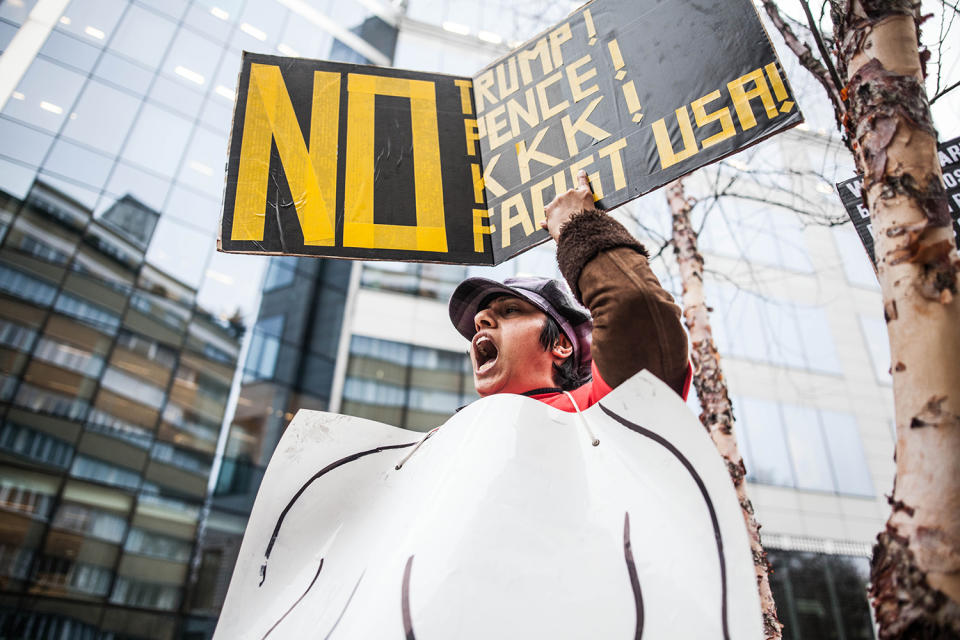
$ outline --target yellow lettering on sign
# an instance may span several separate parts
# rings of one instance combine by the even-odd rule
[[[771,94],[763,73],[763,69],[757,69],[731,82],[727,86],[734,104],[742,130],[746,131],[757,124],[750,101],[754,98],[760,97],[765,109],[768,118],[773,119],[778,115],[779,111]],[[747,92],[744,87],[752,81],[755,87]]]
[[[561,194],[567,191],[567,187],[565,175],[562,170],[555,173],[553,177],[555,189],[555,195]]]
[[[627,185],[622,158],[620,151],[628,145],[625,137],[599,150],[597,155],[601,158],[610,156],[611,169],[614,179],[614,190],[617,191],[626,187]]]
[[[578,75],[579,68],[592,60],[589,54],[588,54],[569,64],[566,69],[567,76],[574,102],[578,102],[582,99],[600,90],[597,84],[584,88],[583,83],[597,75],[596,67],[592,67],[582,74]]]
[[[706,148],[734,136],[736,132],[729,109],[725,107],[709,114],[705,113],[705,105],[720,98],[720,91],[716,90],[711,93],[695,101],[691,105],[697,127],[700,128],[714,121],[719,121],[721,125],[721,131],[703,140],[701,144],[702,148]]]
[[[518,52],[517,57],[521,78],[524,85],[531,83],[534,78],[531,68],[531,62],[536,59],[540,59],[541,69],[542,73],[537,75],[545,75],[553,71],[553,67],[550,57],[550,51],[548,45],[547,38],[545,37],[537,41],[534,46],[530,49]]]
[[[584,169],[593,163],[593,153],[591,155],[572,164],[569,168],[572,181],[575,186],[578,185],[578,172],[582,169]],[[588,173],[588,178],[593,194],[593,200],[596,201],[603,197],[603,190],[601,185],[599,172]]]
[[[564,42],[568,41],[573,37],[569,23],[562,25],[549,34],[550,44],[553,57],[554,67],[558,69],[563,65],[561,46]]]
[[[500,99],[502,100],[517,90],[519,86],[517,75],[516,59],[512,57],[505,62],[496,67],[496,72]],[[507,75],[504,70],[505,65],[509,72],[509,81]]]
[[[462,113],[465,115],[472,115],[472,104],[470,91],[472,87],[472,83],[470,80],[458,79],[453,82],[460,90],[461,103]]]
[[[348,247],[446,252],[447,246],[444,213],[435,86],[434,82],[350,73],[348,77],[349,106],[348,111],[343,246]],[[414,183],[417,226],[374,223],[374,177],[376,172],[374,148],[375,98],[379,95],[409,98],[413,144]]]
[[[561,163],[560,159],[538,150],[538,147],[549,128],[549,126],[540,130],[535,136],[528,149],[524,141],[520,141],[516,144],[516,148],[518,159],[518,165],[521,181],[526,182],[530,180],[531,176],[529,165],[530,161],[533,160],[547,165],[552,167]]]
[[[533,185],[530,190],[533,212],[534,222],[535,226],[539,226],[542,221],[546,218],[543,191],[555,183],[553,177],[548,177]]]
[[[594,99],[582,112],[575,122],[571,122],[570,115],[564,115],[561,119],[564,135],[568,149],[569,155],[572,157],[579,152],[575,137],[578,132],[581,132],[591,136],[594,140],[599,141],[604,140],[612,134],[590,122],[588,118],[604,97],[601,95]]]
[[[480,165],[472,162],[471,169],[474,192],[475,204],[484,204],[484,180],[481,171]]]
[[[478,133],[477,119],[468,118],[464,120],[466,144],[467,144],[467,153],[472,156],[477,155],[477,144],[480,137]]]
[[[510,247],[511,241],[510,237],[512,228],[519,225],[522,227],[526,236],[531,235],[535,230],[532,220],[530,216],[522,193],[518,193],[505,200],[501,206],[501,244],[502,248]],[[512,209],[516,209],[517,213],[514,215],[510,214]]]
[[[484,187],[489,190],[494,197],[500,197],[506,193],[506,189],[493,178],[492,173],[502,153],[497,153],[490,158],[483,171],[482,178]]]
[[[665,169],[698,153],[698,148],[686,106],[682,106],[675,111],[682,137],[684,147],[679,153],[674,151],[666,126],[664,117],[653,123],[652,128],[661,162],[661,168]]]
[[[777,100],[782,101],[787,99],[788,95],[785,87],[777,68],[776,63],[769,63],[764,67],[774,91]]]
[[[505,115],[506,109],[505,105],[501,104],[493,109],[484,116],[486,123],[486,130],[489,144],[491,149],[494,149],[506,142],[510,139],[510,135],[501,135],[501,131],[507,130],[508,123]]]
[[[491,90],[494,83],[494,72],[491,68],[476,78],[475,91],[476,108],[478,114],[483,113],[486,107],[485,100],[492,104],[496,104],[497,100]]]
[[[542,120],[540,121],[545,121],[554,115],[560,113],[569,106],[569,102],[566,100],[553,106],[550,105],[546,94],[546,89],[562,79],[562,72],[559,71],[536,84],[536,90],[539,101]]]
[[[301,227],[305,245],[332,246],[335,242],[335,217],[337,166],[337,128],[328,124],[339,120],[340,74],[315,71],[309,149],[305,142],[279,67],[274,65],[251,64],[239,165],[231,239],[238,241],[263,241],[272,141],[276,144]]]
[[[521,133],[519,122],[521,118],[531,129],[539,124],[538,112],[534,95],[534,91],[531,87],[524,92],[525,106],[522,106],[516,99],[511,99],[506,103],[508,118],[510,123],[511,137],[516,137]]]
[[[483,223],[490,218],[490,213],[488,210],[475,208],[473,211],[473,222],[474,248],[475,252],[482,253],[484,250],[484,243],[483,239],[484,235],[489,235],[496,230],[494,225],[487,226]]]

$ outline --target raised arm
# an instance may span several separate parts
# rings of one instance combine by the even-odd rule
[[[664,290],[650,268],[645,249],[622,225],[606,214],[595,209],[585,173],[580,173],[579,188],[560,195],[546,209],[547,217],[543,224],[557,241],[557,258],[560,269],[575,295],[591,312],[594,321],[592,353],[601,377],[614,388],[642,369],[646,368],[681,395],[688,367],[687,337],[681,323],[681,312],[669,293]]]

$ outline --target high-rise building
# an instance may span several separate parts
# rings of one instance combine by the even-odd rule
[[[242,325],[213,317],[196,305],[196,290],[143,260],[159,213],[128,194],[105,206],[101,216],[37,177],[22,200],[4,191],[0,252],[0,496],[3,524],[0,528],[0,625],[4,637],[89,637],[138,635],[138,628],[174,629],[172,616],[146,614],[142,610],[177,611],[183,597],[196,531],[239,351]]]
[[[336,45],[342,56],[389,64],[389,56],[367,42],[376,35],[392,47],[397,32],[358,3],[254,0],[4,0],[0,6],[0,454],[0,636],[14,638],[171,638],[194,633],[192,583],[204,584],[193,568],[198,529],[241,345],[245,312],[253,309],[265,259],[214,253],[235,85],[243,50],[326,58]]]
[[[462,338],[449,325],[444,302],[458,281],[472,274],[556,273],[550,247],[534,250],[496,269],[242,256],[213,253],[241,50],[469,75],[569,13],[579,2],[481,0],[5,0],[0,3],[0,482],[0,635],[8,637],[209,638],[221,606],[260,478],[286,425],[299,408],[341,411],[412,429],[433,427],[475,396]],[[838,215],[836,197],[823,178],[846,178],[854,171],[830,135],[834,119],[786,53],[782,58],[810,123],[690,179],[688,192],[705,203],[696,209],[709,271],[714,326],[734,400],[751,489],[776,572],[773,579],[786,638],[874,636],[863,591],[870,544],[889,510],[882,496],[892,483],[893,428],[888,357],[876,283],[852,231],[819,226],[789,209]],[[659,192],[618,212],[651,249],[658,250],[670,227]],[[243,318],[251,324],[226,428],[220,428]],[[654,263],[665,286],[679,294],[669,250]],[[711,198],[720,183],[728,195]]]

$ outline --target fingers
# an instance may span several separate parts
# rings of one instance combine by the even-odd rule
[[[581,190],[585,189],[589,190],[589,181],[585,170],[581,169],[578,173],[578,179],[579,187]]]

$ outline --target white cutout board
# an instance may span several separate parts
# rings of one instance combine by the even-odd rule
[[[478,400],[451,417],[398,471],[395,466],[424,435],[364,419],[304,410],[292,420],[267,469],[251,515],[215,636],[217,640],[240,638],[446,639],[451,638],[606,638],[761,640],[761,613],[745,525],[726,467],[699,421],[674,392],[648,372],[640,372],[583,414],[601,443],[595,447],[578,417],[522,396],[503,394]]]

